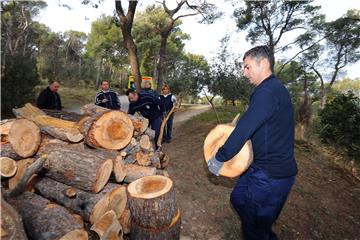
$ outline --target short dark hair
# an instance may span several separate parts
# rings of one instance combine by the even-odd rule
[[[102,80],[100,83],[101,86],[103,83],[104,82],[108,82],[110,84],[109,80]]]
[[[49,85],[51,85],[56,82],[58,82],[54,80],[50,80],[49,82],[48,80]]]
[[[137,93],[135,89],[130,88],[130,90],[129,88],[126,92],[126,96],[129,96],[130,93]]]
[[[258,46],[251,49],[247,51],[244,55],[243,60],[245,60],[245,58],[251,56],[249,57],[255,58],[259,60],[263,58],[267,59],[269,62],[271,71],[275,70],[274,69],[274,67],[275,61],[273,52],[271,51],[269,47],[264,45],[265,46]]]

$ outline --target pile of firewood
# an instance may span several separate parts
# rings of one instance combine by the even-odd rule
[[[0,125],[1,135],[1,145],[0,172],[2,180],[1,222],[1,239],[99,239],[178,239],[180,232],[180,212],[177,206],[172,183],[165,169],[170,161],[169,156],[160,151],[155,150],[154,131],[150,129],[148,120],[142,116],[130,115],[121,111],[112,111],[92,105],[87,105],[82,108],[82,114],[68,113],[61,111],[43,111],[27,103],[23,108],[14,109],[15,119],[2,120]]]

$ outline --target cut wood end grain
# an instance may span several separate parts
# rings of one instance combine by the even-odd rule
[[[128,191],[131,196],[137,198],[149,199],[158,197],[168,192],[172,189],[173,183],[171,179],[167,177],[158,175],[153,175],[155,176],[149,176],[143,177],[133,182],[128,185]]]
[[[16,161],[10,158],[6,157],[0,157],[0,171],[1,177],[11,177],[15,175],[17,170],[17,165]]]

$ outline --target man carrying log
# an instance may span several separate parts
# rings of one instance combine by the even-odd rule
[[[102,80],[100,85],[101,89],[97,94],[95,98],[95,105],[114,110],[120,110],[121,105],[120,102],[119,98],[119,94],[111,89],[110,88],[110,84],[108,80]]]
[[[236,127],[223,146],[219,149],[214,157],[208,161],[209,171],[218,176],[223,163],[234,157],[240,150],[248,139],[251,139],[254,153],[254,161],[249,168],[238,180],[231,194],[231,202],[241,219],[243,232],[246,239],[277,239],[276,235],[272,230],[272,225],[278,217],[294,182],[297,171],[297,166],[294,156],[294,130],[293,113],[290,95],[281,82],[273,75],[274,59],[273,54],[267,46],[259,46],[249,50],[244,56],[244,75],[256,87],[251,96],[249,108],[239,120]]]
[[[128,114],[135,114],[135,112],[140,112],[142,116],[148,119],[151,127],[155,132],[155,143],[157,147],[157,140],[159,136],[162,118],[163,112],[164,112],[163,105],[161,102],[160,98],[151,94],[142,92],[138,93],[132,89],[128,89],[126,93],[128,97],[130,103],[129,105]]]
[[[37,107],[41,109],[61,110],[62,108],[60,96],[58,93],[60,86],[58,82],[52,80],[52,81],[49,82],[49,86],[40,93],[38,98],[37,101]]]

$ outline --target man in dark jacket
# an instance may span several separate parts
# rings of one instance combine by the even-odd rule
[[[105,80],[103,80],[100,85],[101,89],[97,94],[95,98],[95,105],[114,110],[120,110],[121,105],[120,102],[119,98],[119,94],[111,89],[110,90],[110,86],[109,81]]]
[[[57,92],[59,88],[60,87],[58,82],[54,81],[49,81],[49,86],[40,93],[37,100],[37,107],[41,109],[61,110],[62,108],[60,96]]]
[[[249,107],[238,122],[234,130],[225,143],[208,163],[209,170],[215,175],[219,175],[219,171],[223,164],[237,154],[249,138],[252,142],[254,160],[248,170],[240,176],[231,194],[231,202],[241,219],[243,232],[246,239],[277,239],[276,234],[272,232],[272,225],[278,217],[294,182],[297,171],[297,166],[294,156],[294,123],[291,99],[288,91],[282,83],[273,75],[274,57],[267,46],[260,46],[249,50],[244,56],[244,75],[256,87],[251,96]]]
[[[159,136],[161,123],[164,109],[159,97],[152,94],[142,92],[138,93],[134,89],[130,89],[125,93],[128,97],[130,103],[129,105],[128,114],[135,114],[135,112],[140,112],[141,115],[149,120],[150,125],[153,130],[155,130],[155,144],[157,144],[157,140]]]
[[[158,96],[158,93],[154,90],[152,88],[151,82],[147,80],[148,81],[145,81],[143,85],[144,85],[144,88],[141,89],[140,93],[146,93],[151,94],[157,96]]]

